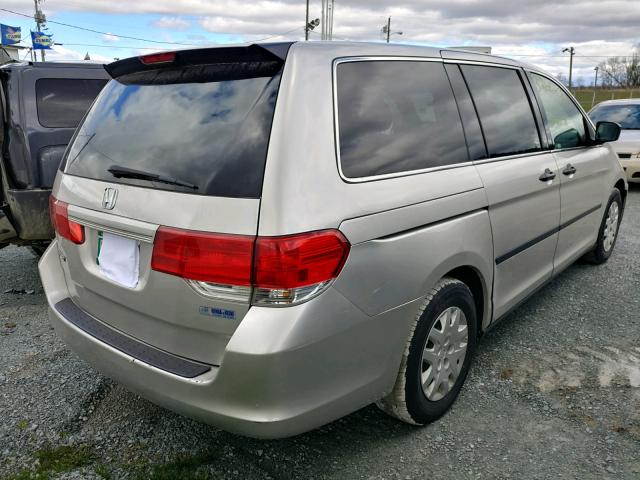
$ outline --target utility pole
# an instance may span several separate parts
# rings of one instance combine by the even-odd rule
[[[309,32],[319,25],[320,25],[320,20],[321,19],[317,18],[311,21],[309,21],[309,0],[307,0],[306,3],[306,19],[304,31],[305,31],[305,41],[309,41]]]
[[[569,52],[570,56],[569,78],[569,83],[568,88],[571,89],[572,85],[572,73],[573,57],[575,53],[575,48],[573,46],[563,49],[563,52]]]
[[[46,20],[46,18],[42,11],[40,10],[39,5],[42,0],[34,0],[35,8],[35,16],[34,16],[36,23],[36,29],[39,33],[42,27]],[[44,49],[40,49],[42,62],[46,61],[45,60],[45,54]]]
[[[388,19],[386,29],[386,43],[389,43],[390,41],[391,29],[391,17],[388,17]]]
[[[305,41],[308,41],[309,37],[309,0],[306,0],[306,11],[305,30]]]
[[[595,72],[594,87],[591,107],[592,109],[595,103],[596,95],[597,84],[599,67],[597,65],[594,69]]]
[[[403,35],[402,31],[391,32],[391,17],[388,17],[387,23],[382,27],[382,32],[386,37],[386,43],[390,43],[390,37],[392,34],[399,35]]]
[[[333,25],[334,7],[334,0],[322,0],[322,19],[320,23],[321,25],[321,40],[332,40]]]

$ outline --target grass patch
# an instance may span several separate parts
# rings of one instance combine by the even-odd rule
[[[18,421],[16,425],[19,430],[25,430],[29,425],[29,421],[25,419],[21,419],[23,420]]]
[[[96,458],[95,452],[89,446],[59,446],[57,447],[46,447],[35,452],[34,455],[36,465],[34,469],[25,469],[13,477],[9,480],[49,480],[53,474],[65,472],[91,464]]]
[[[582,106],[587,111],[594,106],[603,101],[610,100],[619,99],[640,98],[640,89],[607,89],[599,88],[595,90],[595,97],[593,88],[577,88],[572,90],[575,97]]]
[[[209,452],[203,452],[192,456],[181,456],[168,463],[151,467],[148,469],[138,471],[132,476],[136,480],[172,480],[176,479],[185,480],[205,480],[209,478],[208,473],[202,468],[212,463],[216,459],[215,455]]]
[[[111,480],[112,476],[110,470],[103,464],[99,464],[94,469],[96,474],[100,477],[105,480]]]

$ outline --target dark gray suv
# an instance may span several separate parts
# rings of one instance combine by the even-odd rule
[[[53,235],[48,213],[48,199],[61,158],[78,124],[107,81],[108,75],[101,64],[79,63],[11,63],[0,67],[0,248],[12,243],[32,246],[37,253],[42,251]]]

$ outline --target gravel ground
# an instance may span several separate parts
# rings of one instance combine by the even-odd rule
[[[432,479],[525,478],[640,479],[640,188],[632,189],[615,254],[605,266],[575,265],[562,274],[481,340],[471,374],[456,405],[441,421],[421,429],[395,422],[371,406],[318,430],[289,440],[261,441],[238,437],[171,413],[131,393],[102,376],[68,350],[49,326],[35,258],[28,249],[9,247],[0,252],[0,478],[78,479],[83,478],[316,478],[409,479],[427,477]]]

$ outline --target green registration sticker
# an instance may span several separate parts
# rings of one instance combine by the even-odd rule
[[[103,238],[103,232],[98,230],[97,254],[96,259],[96,264],[99,265],[99,258],[102,244]]]

